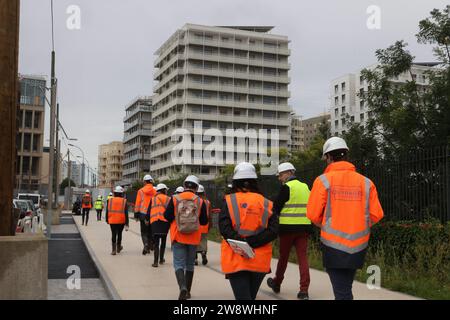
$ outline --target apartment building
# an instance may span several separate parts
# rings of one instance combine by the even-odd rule
[[[215,178],[223,164],[204,164],[202,151],[187,147],[186,153],[189,159],[181,164],[174,164],[170,154],[176,143],[170,140],[174,129],[182,128],[192,132],[195,125],[200,124],[203,129],[217,129],[225,135],[227,129],[257,130],[262,129],[279,130],[279,148],[288,148],[291,107],[288,105],[290,80],[288,73],[290,69],[289,59],[290,53],[288,37],[269,33],[274,27],[205,26],[186,24],[172,35],[156,52],[154,79],[157,83],[154,87],[152,123],[151,162],[151,172],[161,179],[166,179],[180,172],[184,174],[196,174],[202,179]],[[234,149],[233,154],[235,160],[249,157],[248,149],[243,152]],[[236,147],[238,142],[233,138]]]
[[[150,170],[150,152],[152,112],[152,97],[137,97],[125,107],[126,115],[124,118],[124,136],[123,141],[124,145],[123,156],[123,180],[130,183],[140,179],[140,173],[144,172],[148,173]]]
[[[312,143],[317,135],[320,134],[320,126],[324,124],[330,125],[330,118],[331,118],[329,113],[325,113],[318,116],[305,119],[301,116],[294,114],[291,121],[291,143],[290,147],[292,152],[304,151],[309,148]]]
[[[336,79],[331,82],[330,93],[331,135],[341,135],[347,131],[350,123],[358,123],[365,124],[367,120],[371,118],[371,112],[367,109],[367,104],[364,100],[362,94],[371,88],[363,78],[360,71],[344,75]],[[411,73],[406,72],[391,80],[393,83],[404,83],[414,79],[418,85],[426,86],[428,83],[426,72],[437,65],[439,63],[412,63]],[[377,64],[368,67],[365,69],[375,69]]]
[[[289,148],[291,152],[296,152],[303,151],[305,148],[304,137],[304,128],[302,124],[302,116],[294,114],[292,114],[291,119],[291,127],[290,131],[291,137]]]
[[[99,188],[114,188],[117,182],[122,180],[123,147],[123,143],[120,141],[114,141],[108,144],[99,145],[98,166],[99,166],[98,170]]]
[[[19,75],[20,87],[20,104],[17,116],[17,129],[16,146],[17,150],[16,163],[16,189],[20,192],[38,192],[42,175],[43,142],[44,134],[45,101],[46,83],[45,77],[41,76]]]

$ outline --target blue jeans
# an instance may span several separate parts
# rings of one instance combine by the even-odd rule
[[[194,271],[194,264],[196,256],[196,251],[197,245],[191,245],[175,242],[172,244],[173,258],[173,263],[175,271],[181,269],[185,271]]]
[[[352,286],[356,272],[356,269],[343,269],[327,268],[326,270],[330,278],[332,285],[333,291],[335,296],[335,300],[353,300]]]

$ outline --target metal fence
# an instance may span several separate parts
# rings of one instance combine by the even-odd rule
[[[378,195],[384,211],[386,220],[409,220],[422,221],[429,218],[438,219],[442,222],[450,221],[450,146],[441,146],[411,152],[397,161],[381,161],[375,165],[365,166],[362,161],[354,161],[358,172],[370,178],[374,183],[377,189]],[[218,185],[211,181],[202,182],[206,189],[208,197],[215,208],[222,208],[225,185]],[[264,195],[270,199],[274,200],[281,186],[275,177],[262,175],[259,179],[259,185]],[[323,173],[325,165],[315,165],[317,166],[297,170],[297,176],[311,188],[316,177]]]

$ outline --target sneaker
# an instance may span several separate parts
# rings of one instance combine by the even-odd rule
[[[267,284],[275,293],[279,293],[280,291],[280,285],[276,284],[275,283],[273,278],[268,278],[267,280]]]
[[[309,300],[309,296],[307,292],[300,292],[302,291],[298,292],[297,297],[300,300]]]

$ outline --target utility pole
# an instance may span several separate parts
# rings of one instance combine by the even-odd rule
[[[15,173],[14,166],[16,158],[16,122],[18,99],[18,65],[19,33],[19,0],[0,0],[0,73],[0,82],[1,86],[0,95],[0,160],[2,165],[0,167],[0,236],[10,236],[15,234],[15,228],[13,231],[13,213],[12,204],[14,184],[14,177]]]
[[[55,128],[56,106],[56,89],[55,66],[55,53],[52,49],[51,60],[51,94],[50,117],[50,141],[49,164],[49,176],[48,197],[47,220],[47,236],[50,240],[51,236],[52,213],[53,209],[53,184],[54,174],[55,140]]]
[[[68,195],[68,201],[67,203],[66,208],[68,211],[72,203],[72,198],[71,181],[71,168],[70,155],[70,151],[71,150],[67,149],[68,163],[68,186],[69,190]]]
[[[57,208],[59,204],[60,187],[59,183],[60,171],[61,160],[60,151],[59,129],[59,103],[57,103],[56,118],[56,134],[55,132],[56,137],[55,141],[56,141],[56,149],[55,170],[55,177],[54,179],[56,193],[55,191],[55,203]]]

